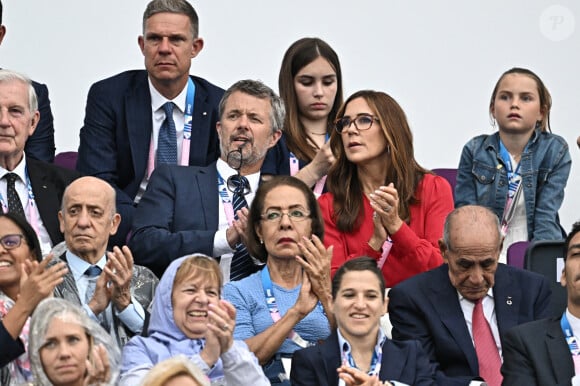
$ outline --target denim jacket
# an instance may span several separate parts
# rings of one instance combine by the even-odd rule
[[[571,158],[567,144],[563,138],[557,135],[536,130],[531,137],[527,147],[521,156],[520,165],[527,218],[528,240],[554,240],[563,238],[563,230],[559,222],[558,215],[564,196],[564,191],[571,168]],[[481,135],[472,139],[464,146],[460,161],[457,178],[455,207],[471,204],[476,204],[488,207],[501,219],[505,205],[508,188],[507,170],[499,154],[499,132],[489,135]]]

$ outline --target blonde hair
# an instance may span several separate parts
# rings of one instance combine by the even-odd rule
[[[178,355],[162,361],[158,363],[148,372],[141,385],[144,386],[162,386],[167,382],[176,377],[182,375],[188,376],[194,380],[199,386],[210,386],[210,382],[203,372],[196,366],[184,355]]]

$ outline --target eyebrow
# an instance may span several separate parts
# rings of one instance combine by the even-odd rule
[[[307,209],[301,204],[294,204],[296,205],[291,205],[286,208],[288,209],[297,209],[295,208]],[[280,206],[270,206],[264,209],[267,210],[273,209],[280,210],[283,208]]]

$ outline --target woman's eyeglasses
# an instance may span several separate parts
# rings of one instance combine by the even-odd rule
[[[18,247],[21,245],[22,239],[25,237],[21,234],[10,234],[4,236],[0,238],[0,244],[7,250],[13,249]]]
[[[279,210],[275,209],[268,209],[265,213],[261,215],[262,220],[270,222],[277,222],[281,221],[282,217],[286,214],[292,222],[298,222],[306,220],[310,216],[310,212],[302,209],[293,209],[286,211]]]
[[[335,128],[338,133],[342,133],[346,129],[347,129],[354,123],[356,129],[360,131],[367,130],[371,128],[374,121],[379,121],[378,117],[368,114],[359,114],[353,119],[349,116],[344,116],[340,118],[335,121]]]

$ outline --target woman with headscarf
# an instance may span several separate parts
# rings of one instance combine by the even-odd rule
[[[236,312],[234,307],[226,301],[220,299],[223,280],[220,268],[214,259],[202,254],[195,254],[174,260],[169,266],[162,277],[156,290],[147,337],[138,336],[131,339],[123,349],[123,357],[121,385],[140,385],[143,379],[150,369],[159,362],[179,354],[184,355],[205,373],[214,384],[259,386],[269,384],[256,359],[243,341],[234,341],[233,334],[236,322]]]

